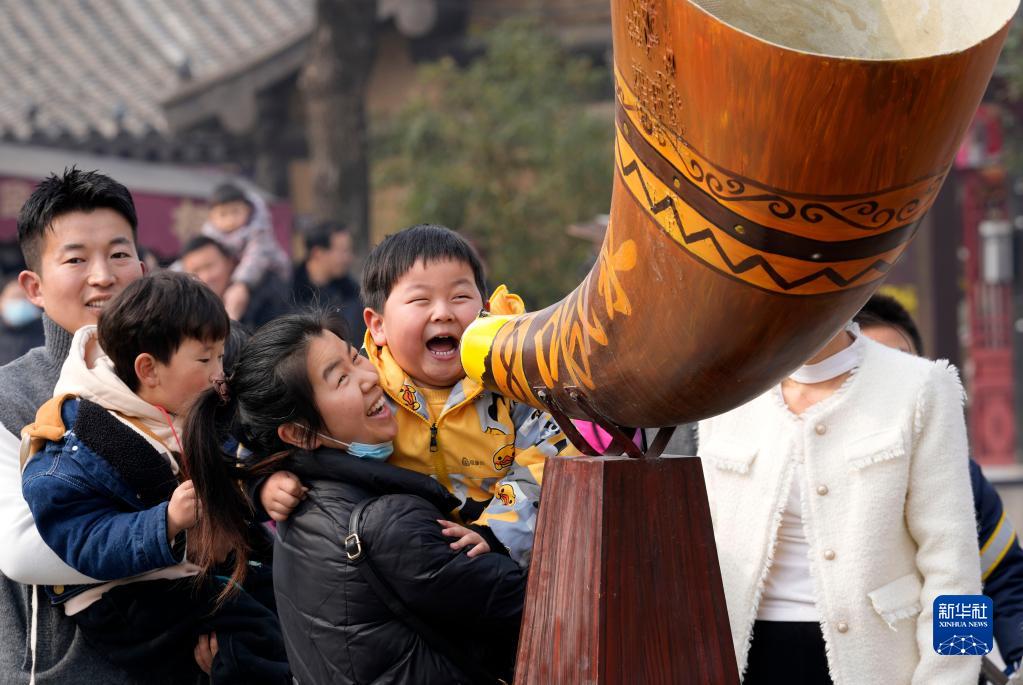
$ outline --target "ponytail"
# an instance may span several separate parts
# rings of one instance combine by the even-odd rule
[[[266,324],[243,345],[229,380],[217,381],[213,387],[203,392],[193,405],[186,420],[183,442],[187,471],[190,475],[203,513],[193,532],[195,560],[205,575],[217,562],[218,553],[228,549],[234,553],[234,568],[229,583],[221,594],[221,601],[229,596],[244,579],[250,552],[266,543],[253,531],[254,508],[239,485],[239,480],[271,474],[279,469],[293,448],[282,441],[278,434],[279,425],[291,422],[307,427],[311,431],[321,430],[323,420],[316,408],[313,391],[307,376],[306,357],[309,341],[316,336],[331,333],[344,340],[344,323],[336,312],[306,312],[281,317]],[[243,461],[224,452],[223,446],[229,437],[234,437],[252,452],[252,457]]]
[[[224,590],[223,597],[244,580],[250,549],[249,522],[253,516],[253,506],[241,491],[236,480],[239,475],[238,462],[224,452],[223,446],[228,435],[226,427],[230,425],[237,410],[237,403],[224,392],[226,381],[218,381],[218,385],[203,393],[192,406],[185,424],[184,450],[196,496],[203,506],[203,513],[192,531],[194,562],[203,568],[204,576],[217,562],[217,555],[226,547],[234,553],[234,567],[231,574],[231,581]]]

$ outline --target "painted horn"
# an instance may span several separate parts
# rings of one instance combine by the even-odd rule
[[[609,225],[597,262],[584,281],[559,304],[523,316],[482,318],[467,329],[461,345],[466,373],[501,393],[542,408],[545,390],[569,417],[587,418],[576,401],[581,395],[597,413],[623,426],[667,426],[717,414],[761,393],[816,352],[868,300],[907,245],[940,188],[991,75],[1018,0],[616,0],[612,1],[615,91],[615,173]]]

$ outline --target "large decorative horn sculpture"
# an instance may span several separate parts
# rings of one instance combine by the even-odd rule
[[[616,87],[615,172],[610,224],[596,265],[580,286],[555,306],[516,318],[481,318],[463,337],[462,354],[467,373],[504,394],[542,408],[544,391],[571,417],[601,416],[623,426],[668,426],[719,413],[757,395],[810,356],[864,303],[902,253],[938,192],[991,74],[1018,0],[627,0],[613,0],[614,75]]]

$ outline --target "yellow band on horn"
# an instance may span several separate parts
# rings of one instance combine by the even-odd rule
[[[507,322],[518,317],[507,315],[491,315],[477,319],[467,327],[462,336],[460,343],[460,355],[463,368],[467,376],[471,379],[481,382],[485,371],[485,362],[498,332]]]

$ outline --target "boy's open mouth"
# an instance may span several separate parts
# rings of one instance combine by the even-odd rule
[[[459,342],[458,339],[452,336],[441,335],[429,339],[426,343],[426,347],[435,358],[446,360],[453,358],[457,355]]]

